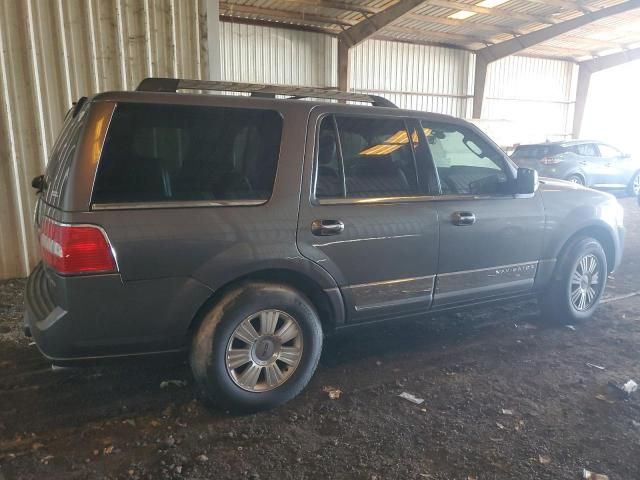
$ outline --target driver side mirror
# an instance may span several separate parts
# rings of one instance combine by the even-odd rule
[[[533,169],[520,167],[517,171],[515,194],[534,194],[537,190],[539,185],[538,172]]]

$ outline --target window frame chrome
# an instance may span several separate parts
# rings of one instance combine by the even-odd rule
[[[91,211],[131,210],[160,209],[198,208],[215,207],[243,207],[260,206],[267,203],[269,199],[260,199],[256,200],[226,200],[204,201],[200,200],[188,201],[145,202],[100,203],[91,203]]]

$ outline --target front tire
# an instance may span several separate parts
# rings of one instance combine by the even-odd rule
[[[543,317],[550,320],[566,324],[576,322],[585,321],[591,318],[605,289],[608,269],[605,253],[601,245],[595,238],[581,236],[572,240],[566,248],[556,268],[550,284],[546,290],[540,297],[540,305]]]
[[[294,397],[306,386],[316,369],[322,349],[322,328],[315,308],[305,296],[289,286],[269,283],[247,283],[227,293],[204,317],[193,339],[190,357],[190,362],[194,377],[207,398],[216,406],[236,411],[256,411],[271,408],[288,401]]]
[[[628,186],[627,191],[628,195],[636,197],[640,196],[640,172],[636,172],[632,178]]]

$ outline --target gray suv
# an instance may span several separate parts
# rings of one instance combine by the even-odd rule
[[[640,194],[640,159],[635,159],[613,147],[600,142],[586,141],[572,141],[568,142],[555,142],[527,145],[519,145],[510,156],[517,165],[535,169],[543,176],[567,180],[578,184],[597,188],[626,189],[629,195],[636,196]]]
[[[319,361],[324,335],[374,322],[401,320],[490,302],[539,297],[544,317],[572,323],[592,316],[605,287],[607,275],[620,263],[624,231],[622,208],[613,196],[557,180],[538,179],[536,171],[518,167],[474,125],[448,116],[401,110],[381,98],[329,90],[148,78],[133,92],[103,93],[77,103],[69,114],[43,175],[32,182],[39,191],[35,219],[43,259],[28,278],[24,329],[53,364],[66,365],[89,359],[188,351],[195,381],[217,405],[236,410],[255,410],[275,406],[296,396],[310,379]],[[189,89],[245,92],[241,96],[176,92]]]

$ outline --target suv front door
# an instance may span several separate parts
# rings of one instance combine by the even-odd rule
[[[625,188],[630,182],[634,172],[632,163],[630,157],[624,155],[618,150],[608,145],[598,143],[597,147],[601,158],[607,170],[607,175],[603,183],[611,187]]]
[[[517,196],[513,194],[514,170],[500,151],[475,129],[460,124],[422,120],[422,126],[427,139],[429,153],[437,170],[442,193],[437,200],[440,230],[439,264],[434,297],[434,307],[450,306],[492,297],[523,293],[533,287],[542,249],[544,226],[544,210],[540,195]]]
[[[356,322],[426,312],[431,305],[437,265],[438,243],[438,224],[436,207],[426,194],[428,188],[418,176],[422,165],[416,165],[416,157],[423,158],[415,121],[400,116],[385,115],[353,115],[351,110],[341,110],[340,106],[316,108],[310,117],[305,162],[303,188],[298,228],[298,246],[303,255],[325,268],[335,279],[344,297],[349,321]]]
[[[600,157],[598,150],[595,144],[591,143],[579,143],[568,147],[568,150],[576,155],[577,166],[585,175],[585,185],[590,186],[606,184],[611,173],[610,169],[607,165],[607,161]]]

